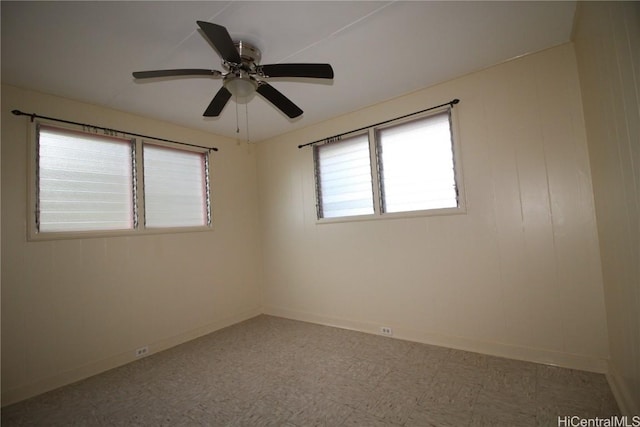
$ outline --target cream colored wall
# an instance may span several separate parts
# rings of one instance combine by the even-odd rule
[[[146,345],[154,352],[260,313],[260,251],[257,209],[256,156],[247,145],[217,136],[127,114],[2,85],[2,404],[7,404],[132,360],[136,348]],[[10,115],[13,109],[198,144],[216,146],[220,149],[212,158],[212,195],[214,231],[208,232],[27,242],[27,138],[28,118]]]
[[[578,7],[574,28],[574,40],[578,62],[590,156],[601,253],[610,348],[610,383],[623,410],[630,414],[640,414],[640,150],[640,2],[582,2]]]
[[[588,157],[573,45],[566,44],[475,73],[258,144],[259,189],[264,251],[265,312],[377,333],[382,325],[392,327],[397,337],[506,356],[604,372],[608,349],[601,274]],[[316,224],[312,150],[297,145],[446,102],[454,98],[462,100],[455,110],[458,116],[464,180],[468,214],[325,224]]]
[[[262,312],[374,332],[382,325],[392,327],[398,337],[505,356],[604,372],[609,352],[590,170],[573,45],[568,44],[509,62],[249,147],[215,135],[2,85],[2,400],[5,404],[132,360],[134,349],[147,343],[154,352]],[[13,108],[169,138],[219,146],[212,162],[214,232],[26,242],[27,120],[10,115]],[[309,148],[299,150],[296,145],[459,98],[457,109],[467,206],[467,214],[324,224],[316,224],[312,153]],[[621,328],[611,339],[613,366],[634,391],[638,381],[626,345],[638,348],[632,306],[633,287],[627,286],[619,298],[616,287],[608,284],[609,320]],[[602,242],[605,274],[634,279],[631,261],[617,260],[626,270],[612,273],[615,255],[625,254],[614,214],[604,218],[611,230],[602,235],[613,242]],[[596,198],[616,198],[605,185],[612,170],[595,171]],[[607,146],[591,147],[608,158]]]

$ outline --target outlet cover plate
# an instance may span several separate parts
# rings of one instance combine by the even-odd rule
[[[393,332],[391,327],[382,326],[381,328],[380,326],[380,332],[382,335],[391,336],[393,335]]]

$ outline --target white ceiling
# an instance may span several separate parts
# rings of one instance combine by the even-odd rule
[[[229,102],[219,118],[206,118],[201,115],[221,85],[221,80],[205,77],[134,81],[130,72],[155,69],[186,68],[222,69],[219,57],[197,27],[196,20],[213,22],[226,27],[233,38],[252,42],[262,50],[262,63],[317,62],[332,64],[335,74],[333,82],[271,79],[274,86],[305,111],[301,117],[291,120],[257,95],[248,105],[250,140],[257,141],[352,111],[519,56],[569,41],[576,2],[470,2],[384,1],[208,2],[111,2],[19,2],[1,1],[2,82],[159,119],[236,138],[237,120],[244,140],[246,128],[245,106]]]

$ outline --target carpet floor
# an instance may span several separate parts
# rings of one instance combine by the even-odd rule
[[[609,417],[619,412],[604,375],[506,359],[263,315],[87,379],[1,409],[1,426],[281,426],[286,427],[333,426],[558,426],[558,417]]]

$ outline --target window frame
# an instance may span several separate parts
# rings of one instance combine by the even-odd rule
[[[135,137],[126,135],[120,139],[131,140],[133,155],[132,153],[133,175],[132,192],[134,200],[132,207],[133,223],[132,229],[74,231],[39,231],[37,220],[39,200],[38,187],[38,178],[39,168],[38,163],[39,131],[40,125],[74,133],[82,133],[102,136],[102,133],[93,133],[78,126],[60,123],[45,119],[38,119],[29,124],[27,179],[28,192],[27,203],[27,241],[36,241],[96,238],[127,236],[182,233],[191,232],[204,232],[213,231],[213,209],[211,185],[210,179],[211,175],[212,156],[210,150],[187,146],[183,147],[150,138]],[[206,157],[206,169],[205,174],[208,178],[207,186],[208,224],[200,226],[170,227],[158,227],[146,228],[144,222],[145,205],[144,182],[143,143],[163,146],[174,149],[203,153]],[[110,137],[109,133],[103,136]]]
[[[314,168],[315,195],[316,207],[316,224],[322,224],[389,219],[421,217],[458,215],[467,213],[466,200],[462,167],[461,150],[461,144],[459,135],[457,115],[450,105],[445,107],[387,122],[381,125],[370,126],[366,131],[369,135],[369,150],[371,157],[370,163],[373,186],[374,213],[363,215],[326,218],[320,217],[321,207],[321,201],[319,191],[319,173],[315,147],[313,156]],[[451,135],[451,144],[454,172],[454,181],[456,186],[458,207],[454,207],[395,212],[383,212],[383,202],[382,163],[379,148],[378,131],[407,123],[413,122],[444,113],[448,112]],[[327,144],[339,144],[340,140],[324,143]]]

